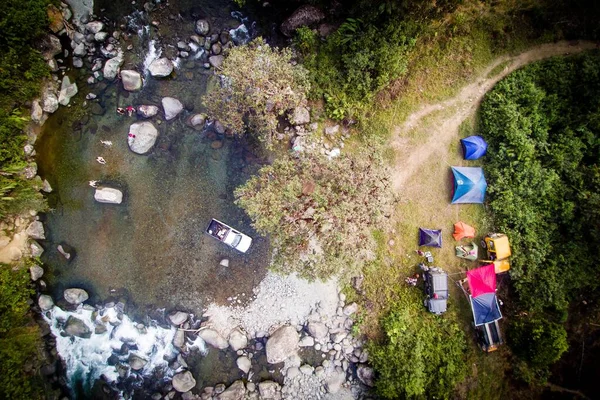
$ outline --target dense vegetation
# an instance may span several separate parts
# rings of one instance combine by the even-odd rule
[[[40,338],[38,325],[32,323],[29,314],[29,300],[34,293],[27,268],[14,269],[9,266],[0,263],[0,398],[31,399],[40,397],[40,387],[35,374],[35,357],[39,352]],[[29,365],[28,370],[24,370],[24,365]]]
[[[276,138],[278,119],[288,111],[306,102],[306,92],[309,87],[305,69],[300,66],[294,66],[290,63],[291,53],[288,49],[278,50],[269,46],[260,38],[244,46],[233,48],[223,63],[221,74],[222,82],[209,93],[205,101],[210,116],[218,120],[227,128],[238,134],[243,134],[247,129],[261,141],[267,148],[271,148]]]
[[[490,148],[485,169],[489,183],[489,205],[498,229],[511,237],[514,255],[510,274],[519,299],[519,308],[528,313],[528,321],[515,320],[513,344],[516,354],[523,356],[537,372],[542,373],[567,349],[564,328],[569,302],[587,298],[598,288],[600,273],[597,263],[600,253],[600,81],[600,54],[596,53],[570,58],[558,58],[528,66],[504,79],[486,97],[481,108],[481,132],[488,141]]]
[[[44,203],[35,182],[24,179],[19,173],[25,165],[23,150],[26,138],[23,131],[26,121],[27,110],[22,107],[30,99],[39,94],[42,78],[47,77],[49,71],[39,51],[35,50],[33,44],[35,40],[46,29],[47,23],[46,8],[50,0],[31,0],[25,1],[9,0],[2,3],[0,10],[0,142],[2,146],[0,150],[0,219],[8,214],[15,213],[30,209],[43,209]]]
[[[386,336],[382,344],[371,344],[369,351],[371,362],[378,372],[376,392],[383,397],[392,399],[403,398],[450,398],[456,385],[465,378],[467,370],[465,361],[466,341],[464,332],[454,319],[446,317],[438,317],[426,312],[422,304],[422,294],[405,286],[401,290],[400,299],[392,308],[391,312],[383,318],[382,325]]]
[[[339,273],[354,271],[366,260],[372,259],[374,255],[374,241],[370,230],[384,226],[386,218],[385,213],[390,210],[390,199],[387,174],[379,157],[375,152],[356,156],[344,155],[332,160],[318,154],[287,155],[276,160],[272,165],[264,167],[244,185],[236,190],[237,203],[253,218],[255,228],[261,233],[270,235],[275,247],[275,267],[284,273],[297,272],[310,279],[319,278],[324,279]]]

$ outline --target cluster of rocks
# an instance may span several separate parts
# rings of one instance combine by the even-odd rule
[[[284,134],[279,138],[282,139],[287,135],[290,139],[290,144],[293,150],[297,152],[318,152],[330,158],[338,157],[345,145],[345,141],[350,138],[350,134],[348,130],[344,128],[340,128],[338,124],[325,127],[322,135],[318,135],[319,131],[319,124],[315,122],[310,123],[310,111],[307,107],[301,106],[291,111],[288,120],[292,126],[284,128]]]
[[[337,314],[332,317],[320,312],[319,307],[309,315],[306,324],[297,326],[286,325],[274,328],[270,335],[265,332],[259,332],[254,335],[243,332],[239,326],[228,332],[220,332],[214,327],[210,318],[202,324],[198,334],[208,345],[221,350],[229,349],[237,352],[238,356],[236,364],[246,377],[246,383],[240,380],[227,387],[223,384],[205,388],[201,394],[195,396],[190,394],[188,398],[213,399],[320,399],[329,394],[340,394],[348,398],[357,398],[366,386],[372,386],[373,371],[367,366],[368,354],[362,348],[364,342],[352,336],[353,317],[358,310],[357,303],[345,304],[345,296],[340,293]],[[253,366],[262,350],[266,352],[267,362],[273,365],[273,369],[279,369],[284,378],[283,385],[270,380],[254,382]],[[314,366],[302,361],[302,353],[311,352],[323,360]]]

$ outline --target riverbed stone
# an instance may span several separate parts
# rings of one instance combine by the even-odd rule
[[[64,332],[70,336],[74,336],[84,338],[89,338],[91,335],[91,330],[81,319],[71,316],[70,315],[65,324]]]
[[[213,55],[208,58],[209,64],[213,67],[218,69],[219,68],[220,68],[224,60],[224,56],[220,55]]]
[[[131,125],[129,129],[128,144],[130,149],[137,154],[146,154],[154,145],[158,136],[158,132],[154,125],[151,122],[145,121],[143,122],[138,122]]]
[[[124,89],[128,91],[139,91],[142,87],[142,78],[140,73],[136,71],[132,70],[121,70],[121,77]]]
[[[259,383],[258,386],[259,392],[262,399],[270,399],[268,400],[279,398],[278,393],[280,386],[279,384],[273,381],[268,380]]]
[[[122,192],[118,189],[106,187],[100,187],[95,190],[94,198],[97,202],[111,204],[121,204],[123,196]]]
[[[48,34],[41,37],[39,44],[39,48],[41,49],[43,58],[47,61],[51,59],[62,52],[62,46],[59,38],[52,34]]]
[[[326,389],[328,393],[336,394],[341,388],[342,384],[344,383],[346,378],[346,374],[337,370],[327,376],[326,381]]]
[[[70,246],[65,245],[64,247],[61,243],[57,246],[57,250],[66,260],[70,260],[72,256],[72,254],[64,248],[67,247],[67,248]]]
[[[299,345],[301,347],[310,347],[314,346],[314,341],[313,337],[309,336],[305,336],[300,340]]]
[[[86,301],[89,297],[88,293],[84,290],[79,288],[69,288],[64,291],[64,298],[69,304],[77,305]]]
[[[247,336],[239,329],[237,328],[231,331],[229,338],[229,344],[232,349],[232,350],[237,351],[246,347],[248,343],[248,341]]]
[[[100,21],[91,21],[86,24],[85,27],[88,32],[92,34],[96,34],[104,29],[104,25],[105,24]]]
[[[31,115],[31,120],[34,122],[39,124],[42,121],[43,117],[43,110],[39,99],[37,99],[32,102]]]
[[[30,270],[30,273],[32,281],[36,281],[42,277],[44,273],[44,272],[43,268],[37,265],[33,265],[29,270]]]
[[[170,315],[169,314],[169,319],[173,325],[178,326],[184,323],[188,318],[188,313],[180,311],[178,311],[174,313]]]
[[[159,108],[158,106],[152,105],[139,105],[137,109],[137,114],[142,117],[145,118],[150,118],[158,114]]]
[[[208,328],[209,329],[204,329],[200,331],[198,335],[208,344],[218,349],[226,349],[229,345],[228,341],[224,338],[216,331],[212,329]]]
[[[206,115],[202,114],[194,114],[188,118],[188,124],[195,128],[195,129],[199,130],[203,129],[206,119]]]
[[[79,57],[84,57],[87,53],[87,51],[83,42],[79,43],[77,43],[73,48],[73,52],[74,56]]]
[[[41,240],[45,239],[45,235],[44,228],[42,222],[38,221],[33,221],[28,227],[26,231],[27,234],[30,238],[34,239]]]
[[[54,307],[54,303],[51,297],[47,295],[41,295],[38,299],[38,305],[42,311],[46,311],[51,309]]]
[[[164,57],[153,60],[148,69],[148,70],[153,77],[168,77],[173,71],[174,67],[173,63],[167,58]]]
[[[372,368],[364,364],[360,364],[362,365],[359,365],[356,372],[358,377],[361,382],[370,387],[374,387],[374,372]]]
[[[65,76],[62,81],[61,87],[58,100],[61,105],[65,106],[69,104],[71,98],[76,94],[77,94],[78,90],[77,86],[75,82],[70,82],[69,76]]]
[[[302,26],[308,26],[316,23],[325,18],[325,14],[317,7],[310,5],[303,5],[298,8],[287,18],[283,22],[280,27],[281,32],[286,36],[291,37],[296,30]]]
[[[195,32],[201,36],[205,36],[209,33],[210,29],[210,25],[208,21],[204,19],[200,19],[196,21],[195,26]]]
[[[181,330],[178,329],[175,334],[173,340],[173,345],[177,348],[182,350],[185,345],[185,331]]]
[[[358,310],[358,304],[356,303],[351,303],[343,308],[343,314],[347,316],[349,316],[357,312]]]
[[[312,336],[316,339],[318,340],[322,340],[326,338],[328,334],[328,329],[325,324],[321,323],[322,322],[311,321],[308,325],[308,330],[311,335]]]
[[[247,374],[250,370],[251,366],[251,362],[249,358],[245,356],[244,356],[237,358],[236,363],[237,365],[240,370]]]
[[[43,247],[38,243],[35,241],[31,241],[30,246],[31,257],[40,257],[44,251]]]
[[[196,381],[190,371],[186,371],[177,374],[173,376],[172,383],[174,389],[179,392],[182,393],[186,392],[192,389],[196,386]]]
[[[137,371],[143,369],[148,362],[147,360],[141,357],[134,354],[130,354],[128,361],[129,364],[132,369]]]
[[[293,326],[287,325],[276,330],[267,341],[266,348],[267,361],[272,364],[274,364],[282,362],[295,353],[298,348],[299,337],[297,331]]]
[[[94,40],[97,42],[104,42],[108,36],[108,33],[106,32],[99,32],[95,34],[94,35]]]
[[[163,107],[165,115],[165,119],[168,121],[174,118],[183,111],[183,105],[178,99],[171,97],[165,97],[161,100]]]
[[[109,80],[113,80],[117,77],[120,67],[123,63],[123,52],[119,49],[118,54],[114,57],[107,60],[104,66],[103,71],[103,78]]]

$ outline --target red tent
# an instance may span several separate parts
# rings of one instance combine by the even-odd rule
[[[482,294],[491,293],[495,293],[496,287],[496,278],[495,269],[493,264],[489,264],[472,270],[467,271],[467,277],[472,297],[474,298]]]
[[[454,224],[454,232],[453,236],[455,240],[459,241],[463,238],[474,238],[475,236],[475,229],[461,221]]]

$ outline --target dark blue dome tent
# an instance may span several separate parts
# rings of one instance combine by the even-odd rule
[[[485,140],[480,136],[474,135],[476,136],[470,136],[461,140],[461,143],[463,151],[463,155],[465,160],[475,160],[480,158],[486,154],[487,150],[487,144]]]
[[[434,230],[419,228],[419,246],[426,246],[442,248],[442,239],[441,230]]]
[[[454,194],[451,202],[452,204],[463,203],[483,203],[485,196],[487,185],[482,168],[478,167],[451,167],[454,179]]]

